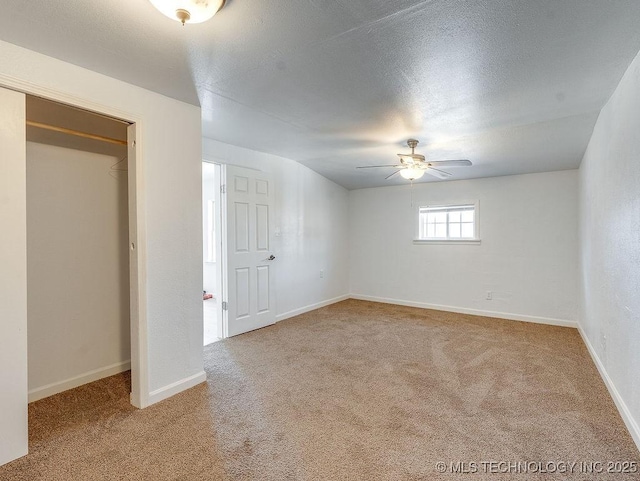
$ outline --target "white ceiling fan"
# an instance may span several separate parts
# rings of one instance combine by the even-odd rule
[[[441,179],[448,179],[454,175],[450,173],[442,170],[438,167],[448,167],[471,166],[472,162],[468,160],[455,160],[427,161],[424,155],[414,153],[419,140],[409,139],[406,144],[411,148],[411,154],[397,154],[400,159],[400,164],[393,164],[369,166],[360,166],[355,168],[361,169],[370,168],[386,168],[391,167],[399,169],[386,177],[385,180],[390,178],[399,173],[404,178],[412,181],[421,178],[426,173]]]

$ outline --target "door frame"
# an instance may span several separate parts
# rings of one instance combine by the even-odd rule
[[[219,297],[220,302],[217,305],[217,314],[221,320],[222,331],[221,332],[221,339],[228,339],[228,311],[222,307],[228,302],[228,286],[227,263],[228,265],[226,236],[227,230],[227,200],[226,192],[227,176],[226,167],[227,163],[224,159],[203,155],[202,162],[220,165],[220,201],[217,208],[220,217],[219,242],[217,245],[221,248],[216,258],[220,260],[217,269],[217,274],[220,280],[219,287],[220,296]]]
[[[43,98],[125,121],[135,125],[135,145],[134,176],[129,176],[129,193],[135,193],[135,202],[129,202],[129,224],[136,227],[134,235],[130,235],[129,244],[134,246],[137,253],[137,262],[129,267],[131,281],[137,278],[137,282],[130,285],[131,327],[131,389],[130,402],[134,407],[143,408],[149,405],[148,349],[147,286],[146,264],[147,254],[144,160],[143,150],[144,142],[144,118],[139,114],[118,109],[98,103],[57,90],[36,85],[4,74],[0,74],[0,87]]]
[[[226,232],[226,212],[224,208],[226,196],[224,195],[223,188],[225,184],[226,168],[225,164],[217,160],[208,159],[203,156],[202,163],[212,164],[218,166],[219,170],[219,181],[216,187],[218,190],[215,205],[215,220],[216,264],[216,284],[218,300],[216,303],[216,323],[217,321],[221,340],[228,337],[227,333],[226,312],[223,308],[223,304],[226,300],[227,292],[227,279],[225,275],[226,269],[226,244],[225,240]],[[203,219],[205,212],[203,211]]]
[[[222,321],[222,338],[225,339],[229,337],[228,318],[228,310],[226,306],[228,305],[228,284],[229,280],[228,271],[228,252],[227,231],[228,227],[227,210],[227,164],[221,164],[220,177],[221,191],[220,202],[221,236],[220,234],[221,244],[221,257],[223,260],[220,267],[221,282],[225,288],[221,292],[220,312]]]

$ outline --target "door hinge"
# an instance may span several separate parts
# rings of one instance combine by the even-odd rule
[[[226,193],[226,184],[222,184],[220,188],[221,193]]]
[[[222,309],[223,311],[227,311],[228,309],[228,305],[226,301],[223,301],[222,304]]]

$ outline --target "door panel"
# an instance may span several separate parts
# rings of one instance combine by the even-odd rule
[[[236,280],[236,297],[235,301],[237,306],[235,319],[240,319],[248,317],[250,314],[250,268],[238,268],[235,270]]]
[[[26,204],[26,135],[25,94],[0,88],[0,177],[0,225],[4,226],[0,240],[0,264],[2,268],[0,279],[0,377],[2,384],[0,391],[0,466],[28,453],[28,433],[27,410],[28,402],[27,363],[27,279]]]
[[[257,309],[258,313],[263,313],[269,310],[270,305],[269,304],[269,266],[259,266],[257,269]]]
[[[236,253],[247,252],[249,251],[249,203],[235,202],[233,207],[234,209],[236,226],[235,233],[235,237]]]
[[[232,336],[275,323],[275,291],[272,284],[274,279],[272,270],[275,260],[271,248],[274,196],[271,177],[261,172],[233,166],[227,166],[227,223],[227,246],[234,246],[228,250],[228,265],[226,271],[228,276],[227,315],[227,334]]]
[[[256,205],[256,220],[257,240],[257,244],[256,246],[257,250],[265,252],[269,250],[269,206],[260,204],[261,205]]]

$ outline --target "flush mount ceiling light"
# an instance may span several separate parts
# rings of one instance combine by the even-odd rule
[[[199,23],[207,21],[215,15],[224,5],[227,0],[148,0],[162,13],[172,19],[179,21],[184,25],[186,23]]]

